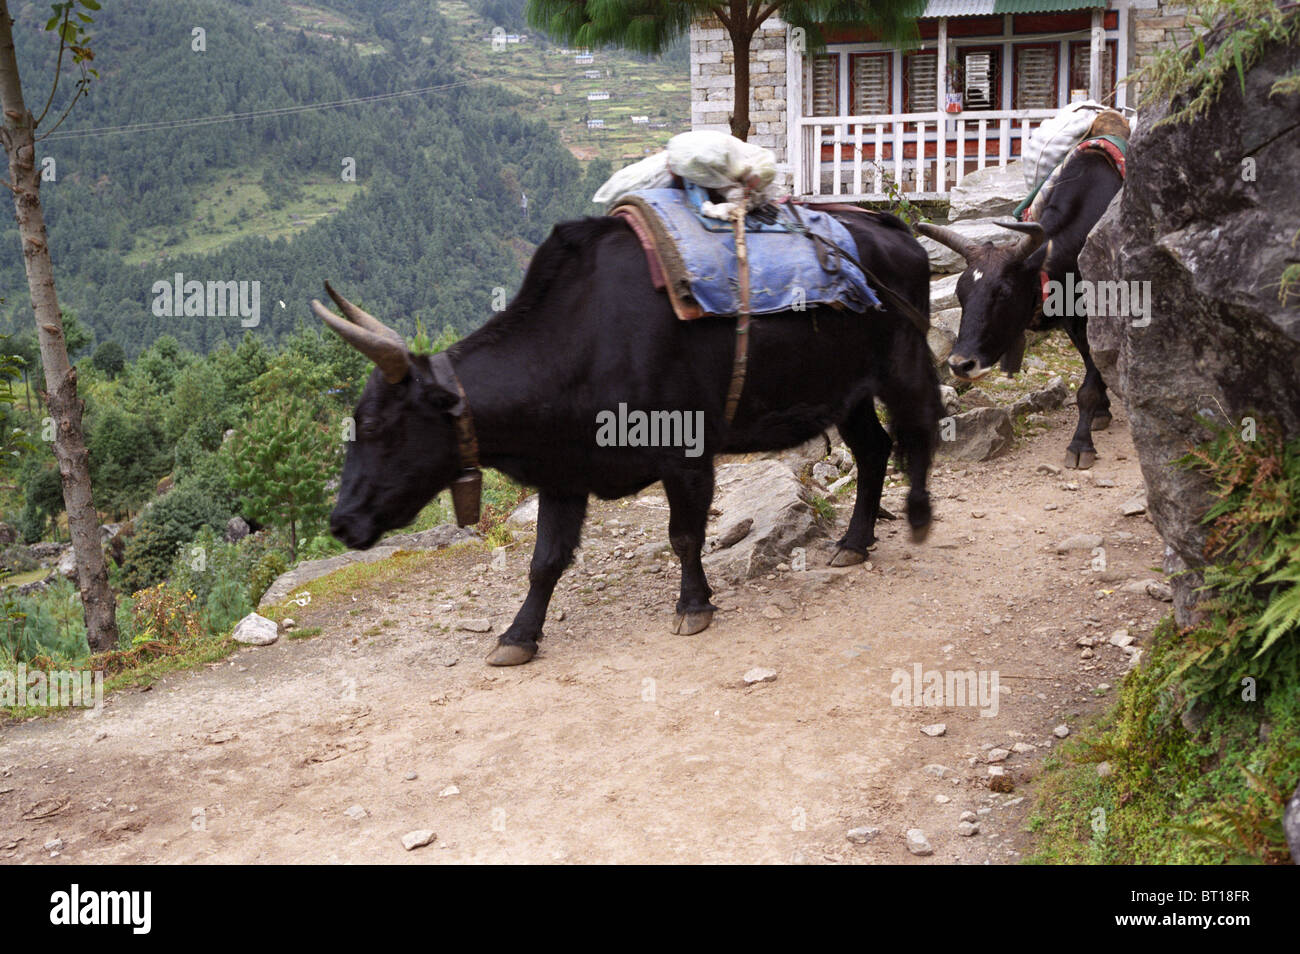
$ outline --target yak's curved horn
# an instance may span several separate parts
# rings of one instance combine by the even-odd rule
[[[1020,222],[1003,223],[997,222],[999,227],[1018,232],[1024,236],[1015,248],[1013,254],[1013,262],[1022,262],[1042,245],[1046,239],[1046,234],[1041,225],[1035,222],[1024,223]]]
[[[350,345],[372,360],[390,383],[396,383],[404,379],[409,371],[408,353],[404,343],[394,336],[383,335],[368,328],[345,320],[332,312],[318,300],[313,299],[310,306],[315,314]]]
[[[341,295],[326,280],[325,287],[330,296],[345,316],[354,324],[373,333],[390,337],[404,345],[404,341],[398,333],[385,325],[376,318],[349,301]]]
[[[961,234],[952,229],[927,223],[918,223],[916,227],[917,231],[929,238],[955,251],[968,261],[972,258],[974,250],[973,244]]]

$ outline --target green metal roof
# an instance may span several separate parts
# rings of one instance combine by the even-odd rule
[[[1063,12],[1107,7],[1107,0],[929,0],[923,18],[1055,12]]]

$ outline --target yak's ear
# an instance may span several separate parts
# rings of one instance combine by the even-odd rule
[[[460,403],[459,395],[435,381],[428,381],[426,390],[428,398],[435,409],[442,411],[450,411]]]
[[[437,410],[459,414],[464,407],[457,379],[448,359],[438,355],[428,357],[411,355],[410,360],[412,369],[425,391],[425,399]]]
[[[1043,269],[1046,261],[1051,252],[1051,242],[1049,241],[1028,256],[1024,262],[1022,267],[1029,271],[1037,272]]]

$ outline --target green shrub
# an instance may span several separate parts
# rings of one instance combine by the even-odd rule
[[[18,545],[11,545],[0,552],[0,568],[11,573],[24,573],[36,569],[39,565],[38,561],[33,557],[27,547]]]
[[[165,583],[161,583],[136,593],[132,604],[133,630],[132,646],[138,646],[151,643],[159,643],[169,646],[184,646],[197,641],[203,636],[204,631],[197,601],[193,594]]]
[[[246,581],[227,579],[218,582],[212,588],[203,607],[203,618],[207,630],[214,635],[224,635],[229,633],[242,618],[256,608],[249,597],[249,587]]]
[[[60,579],[44,591],[24,596],[17,596],[6,592],[0,607],[0,656],[15,662],[30,662],[38,657],[47,657],[58,661],[84,659],[89,653],[82,607],[76,588],[68,581]]]
[[[135,533],[125,546],[120,584],[130,594],[155,585],[165,578],[177,555],[179,548],[191,541],[203,526],[223,531],[232,514],[225,501],[213,498],[198,482],[186,482],[159,499],[137,520]]]
[[[327,558],[345,552],[346,548],[343,544],[329,534],[321,534],[312,538],[300,549],[299,556],[301,560],[314,560]]]
[[[40,541],[44,535],[46,526],[48,522],[48,515],[43,512],[29,499],[25,503],[18,522],[17,530],[22,540],[29,544]]]
[[[260,555],[219,538],[211,528],[204,526],[188,546],[180,551],[168,575],[171,585],[180,591],[193,593],[199,606],[207,631],[215,635],[224,634],[241,618],[254,608],[250,596],[249,574]]]

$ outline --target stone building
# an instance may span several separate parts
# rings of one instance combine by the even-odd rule
[[[801,34],[774,16],[764,23],[751,46],[750,141],[773,149],[787,182],[797,194],[878,200],[900,192],[914,198],[942,198],[967,174],[990,165],[1004,166],[1019,155],[1022,143],[1032,130],[1074,100],[1093,99],[1133,112],[1141,93],[1134,73],[1151,62],[1159,48],[1185,44],[1191,37],[1184,5],[1162,0],[931,0],[918,25],[920,45],[908,50],[882,44],[867,29],[842,29],[829,33],[825,49],[809,52]],[[728,131],[734,87],[732,44],[720,23],[703,19],[691,29],[692,127]]]

